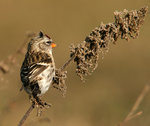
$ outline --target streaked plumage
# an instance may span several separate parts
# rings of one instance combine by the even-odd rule
[[[22,65],[20,74],[22,83],[25,90],[28,94],[37,100],[39,96],[43,95],[49,88],[53,78],[55,75],[55,65],[54,60],[52,54],[52,40],[47,35],[43,35],[42,31],[41,33],[40,31],[39,35],[31,40],[28,45],[28,50],[25,57],[24,61]]]

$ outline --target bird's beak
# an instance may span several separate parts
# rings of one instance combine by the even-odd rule
[[[54,48],[56,47],[56,44],[55,43],[51,43],[51,47]]]

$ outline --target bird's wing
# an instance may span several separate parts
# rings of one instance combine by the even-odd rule
[[[21,79],[24,84],[24,86],[26,86],[30,83],[36,80],[34,79],[45,70],[46,70],[46,69],[49,65],[53,63],[52,56],[48,56],[47,54],[39,53],[37,54],[27,54],[21,69]],[[52,70],[51,69],[50,74],[53,73],[54,70]]]
[[[24,86],[26,86],[35,79],[36,75],[37,76],[45,70],[48,66],[49,65],[43,65],[35,63],[31,65],[27,64],[29,65],[24,65],[21,69],[21,79],[24,84]]]
[[[31,82],[40,74],[45,70],[46,70],[46,68],[50,65],[45,65],[38,63],[36,64],[35,64],[28,69],[30,69],[28,75],[30,82]]]

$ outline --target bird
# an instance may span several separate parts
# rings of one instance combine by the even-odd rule
[[[51,38],[47,35],[40,31],[36,36],[32,38],[30,42],[28,44],[27,51],[23,62],[20,71],[20,77],[22,82],[22,86],[24,89],[29,95],[29,97],[35,104],[40,105],[44,107],[46,105],[50,105],[47,103],[42,101],[40,97],[47,92],[49,88],[52,83],[53,79],[55,75],[55,64],[52,52],[53,48],[57,46],[56,45]]]

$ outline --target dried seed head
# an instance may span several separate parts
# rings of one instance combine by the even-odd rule
[[[103,54],[107,52],[109,48],[109,45],[111,42],[114,43],[116,42],[119,36],[121,36],[121,40],[122,39],[128,40],[130,38],[128,37],[135,38],[139,35],[139,29],[142,24],[143,24],[146,13],[148,10],[148,8],[146,7],[144,8],[143,8],[138,11],[134,10],[135,11],[129,11],[125,10],[122,12],[117,12],[117,11],[114,13],[115,17],[115,22],[113,23],[106,24],[106,25],[102,23],[99,27],[97,27],[91,32],[89,36],[86,37],[85,41],[84,41],[76,46],[78,47],[76,47],[73,45],[71,45],[71,49],[70,56],[75,56],[74,61],[76,64],[76,71],[77,75],[82,79],[80,80],[84,80],[84,76],[86,76],[88,75],[95,70],[98,65],[99,53]]]
[[[143,25],[144,20],[147,12],[148,11],[148,7],[144,7],[137,11],[138,10],[129,11],[125,9],[123,12],[117,12],[117,10],[114,14],[115,18],[115,23],[116,25],[119,29],[119,35],[121,35],[121,39],[125,39],[127,40],[130,38],[128,37],[135,38],[139,35],[139,29],[141,25]]]
[[[65,96],[67,88],[66,83],[65,85],[65,80],[67,77],[66,73],[67,75],[67,71],[61,71],[60,69],[56,69],[55,72],[55,77],[53,79],[53,84],[52,82],[53,87],[61,91],[63,96]]]

